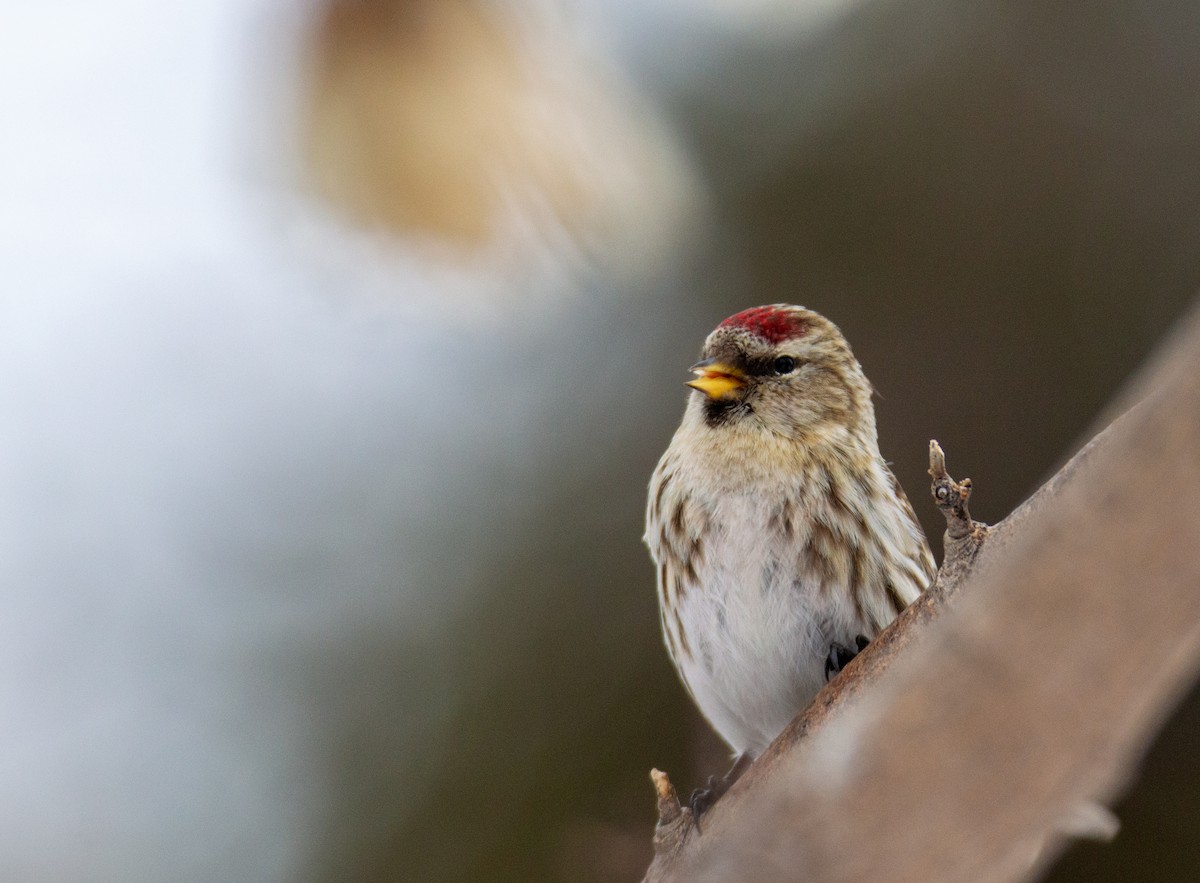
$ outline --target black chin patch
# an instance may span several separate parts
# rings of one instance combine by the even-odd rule
[[[743,399],[734,399],[718,400],[710,399],[704,403],[704,413],[706,424],[711,427],[716,427],[730,424],[745,418],[752,412],[751,408]]]

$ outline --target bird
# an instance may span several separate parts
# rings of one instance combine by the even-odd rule
[[[649,487],[644,541],[656,566],[661,626],[667,650],[687,691],[713,728],[731,748],[736,762],[729,775],[692,795],[696,818],[843,666],[931,584],[936,570],[929,544],[906,495],[879,450],[871,385],[838,327],[816,311],[785,303],[746,309],[722,321],[704,342],[682,421],[653,472]]]

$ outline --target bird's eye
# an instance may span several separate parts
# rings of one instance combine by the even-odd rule
[[[776,373],[781,375],[790,373],[795,370],[796,364],[794,359],[789,356],[781,356],[774,361],[773,368]]]

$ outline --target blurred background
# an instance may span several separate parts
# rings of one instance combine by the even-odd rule
[[[950,3],[945,0],[431,0],[61,0],[0,11],[0,553],[0,879],[52,881],[635,880],[649,861],[654,810],[648,769],[666,768],[683,790],[725,767],[724,749],[689,705],[660,644],[652,570],[640,541],[645,483],[682,412],[686,374],[706,333],[726,314],[785,300],[821,310],[841,326],[877,388],[881,443],[940,553],[942,524],[924,493],[927,439],[942,441],[953,473],[976,481],[975,516],[998,521],[1068,456],[1200,286],[1200,6],[1183,2]],[[1074,847],[1050,875],[1060,881],[1200,878],[1200,698],[1191,697],[1168,728],[1118,810],[1125,826],[1113,845]]]

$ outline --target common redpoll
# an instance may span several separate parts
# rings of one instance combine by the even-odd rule
[[[936,569],[925,536],[904,493],[879,452],[871,386],[838,328],[819,314],[795,305],[775,305],[746,310],[725,320],[707,337],[683,420],[656,469],[650,485],[645,539],[657,567],[661,619],[666,646],[685,686],[709,722],[741,758],[755,758],[827,681],[829,672],[879,632],[930,583]]]

